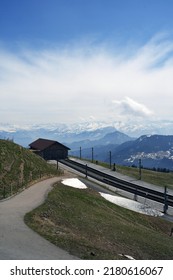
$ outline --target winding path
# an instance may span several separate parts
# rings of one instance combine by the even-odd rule
[[[51,178],[35,184],[31,187],[10,199],[0,202],[0,260],[24,260],[28,259],[33,260],[40,260],[44,259],[51,260],[51,259],[58,260],[68,260],[77,259],[77,257],[71,255],[65,251],[57,247],[46,240],[26,226],[23,219],[25,214],[35,208],[39,205],[42,204],[48,192],[52,189],[52,184],[59,180],[61,178]]]

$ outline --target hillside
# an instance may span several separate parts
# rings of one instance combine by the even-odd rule
[[[56,245],[75,255],[82,259],[107,259],[111,260],[116,259],[124,259],[123,255],[129,255],[138,260],[173,259],[173,243],[170,237],[170,231],[173,224],[159,217],[153,217],[141,214],[135,212],[116,205],[102,198],[98,193],[91,189],[79,189],[66,186],[59,182],[54,187],[46,199],[45,203],[29,213],[25,217],[25,221],[31,228]]]
[[[45,176],[50,176],[58,174],[57,170],[52,166],[46,163],[41,157],[37,156],[30,151],[10,141],[4,140],[0,140],[0,199],[4,198],[16,192],[32,183],[34,181],[40,179]]]

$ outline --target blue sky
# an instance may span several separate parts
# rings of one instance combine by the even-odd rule
[[[112,120],[117,119],[126,121],[135,118],[140,120],[163,119],[173,119],[172,113],[173,41],[173,0],[167,0],[24,0],[0,0],[0,122],[20,123],[59,122],[78,122],[90,119],[97,120]]]
[[[66,43],[67,41],[80,39],[84,37],[94,37],[101,41],[107,40],[116,43],[126,43],[130,40],[142,43],[151,38],[155,34],[161,31],[171,31],[173,23],[172,11],[173,5],[172,0],[85,0],[0,0],[0,33],[1,39],[10,44],[21,42],[25,42],[32,45],[42,44],[44,42],[48,44]]]

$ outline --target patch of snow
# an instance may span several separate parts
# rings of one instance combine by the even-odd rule
[[[163,216],[163,212],[162,214],[160,211],[153,209],[152,208],[148,206],[132,200],[125,198],[120,197],[113,195],[102,193],[100,191],[101,196],[105,198],[107,200],[115,204],[128,209],[139,213],[144,214],[151,216]]]
[[[62,182],[63,184],[74,188],[85,189],[88,187],[78,179],[76,178],[69,178],[71,179],[66,179],[62,180]]]
[[[135,260],[132,256],[123,254],[118,254],[121,256],[126,258],[130,260]]]

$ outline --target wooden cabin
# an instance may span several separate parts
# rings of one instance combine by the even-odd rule
[[[30,144],[29,145],[30,149],[36,154],[40,156],[46,160],[55,160],[66,159],[68,156],[68,150],[70,150],[69,148],[62,144],[56,141],[52,140],[44,139],[40,138]]]

